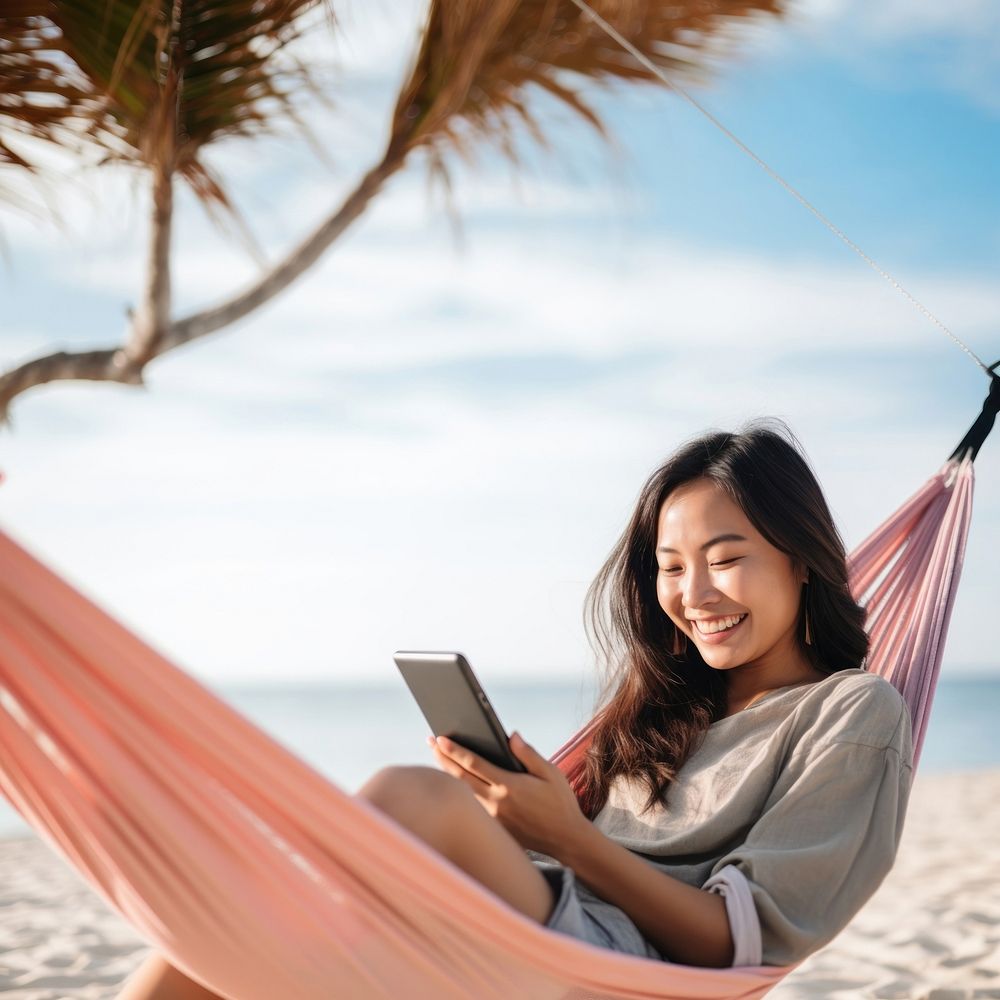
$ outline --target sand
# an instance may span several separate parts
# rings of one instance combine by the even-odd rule
[[[873,897],[835,940],[808,959],[768,996],[777,1000],[858,1000],[862,998],[907,998],[911,1000],[958,1000],[1000,997],[1000,768],[965,773],[917,775],[896,866]],[[103,1000],[115,997],[122,982],[152,949],[37,837],[0,840],[0,994],[4,1000]]]

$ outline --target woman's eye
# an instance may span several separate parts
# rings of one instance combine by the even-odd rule
[[[728,559],[717,561],[709,565],[713,566],[722,566],[736,561],[743,557],[733,557]],[[662,568],[662,572],[669,573],[680,569],[680,567],[674,566]]]

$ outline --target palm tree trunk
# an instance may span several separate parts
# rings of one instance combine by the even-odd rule
[[[158,348],[170,325],[171,287],[170,255],[172,238],[173,190],[173,176],[171,166],[160,163],[153,170],[152,212],[148,266],[142,300],[136,313],[128,340],[117,359],[119,366],[132,368],[141,378],[141,371],[146,362],[158,353]]]
[[[377,166],[370,170],[337,211],[325,221],[264,276],[248,288],[223,303],[175,322],[171,327],[159,354],[228,326],[257,309],[286,288],[311,267],[334,241],[361,215],[387,179],[401,167],[409,150],[391,151]]]

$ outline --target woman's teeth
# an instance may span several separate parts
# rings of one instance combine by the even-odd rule
[[[704,634],[713,634],[724,631],[735,626],[746,617],[746,613],[742,615],[735,616],[704,623],[695,621],[697,629]]]

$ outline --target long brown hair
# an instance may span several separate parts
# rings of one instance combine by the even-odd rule
[[[864,628],[866,611],[855,602],[849,588],[845,547],[803,449],[788,426],[778,418],[756,418],[734,433],[715,430],[683,443],[644,483],[629,523],[586,593],[585,625],[604,677],[595,708],[596,723],[589,748],[569,776],[584,813],[592,820],[607,802],[611,779],[618,775],[641,779],[650,791],[643,812],[666,800],[667,788],[686,759],[697,749],[709,725],[726,714],[726,675],[709,667],[691,642],[680,656],[671,653],[679,631],[658,604],[656,589],[657,565],[655,557],[658,517],[663,503],[676,488],[696,478],[707,478],[726,491],[770,544],[809,567],[809,582],[799,609],[796,637],[812,666],[826,673],[863,666],[870,642]],[[810,618],[811,646],[804,642],[806,612]]]

